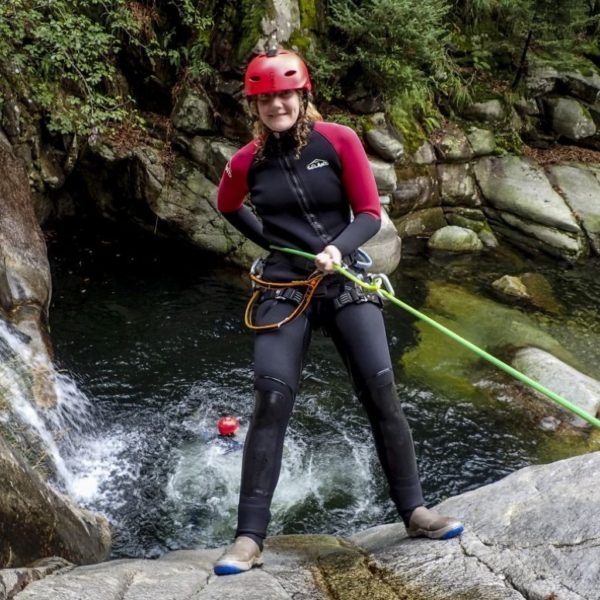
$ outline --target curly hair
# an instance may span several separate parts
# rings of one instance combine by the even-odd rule
[[[315,121],[324,120],[312,102],[309,93],[297,91],[300,98],[300,109],[298,119],[294,125],[290,130],[290,134],[295,143],[295,157],[299,158],[302,149],[307,145],[312,126]],[[257,160],[262,160],[264,157],[264,152],[267,141],[273,132],[265,126],[258,116],[257,101],[255,97],[249,99],[251,111],[255,119],[253,130],[253,134],[256,150],[255,155]]]

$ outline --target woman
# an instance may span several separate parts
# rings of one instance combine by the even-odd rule
[[[257,332],[255,339],[255,407],[245,443],[236,540],[214,565],[216,574],[240,573],[262,563],[262,547],[270,517],[270,504],[280,472],[284,435],[298,389],[302,367],[313,329],[320,327],[331,337],[350,374],[354,388],[369,417],[378,455],[389,485],[390,494],[410,535],[446,539],[461,534],[462,524],[425,508],[410,431],[397,396],[379,298],[362,290],[334,272],[334,264],[355,264],[356,250],[380,229],[380,203],[374,178],[359,138],[350,128],[322,121],[310,101],[311,82],[305,63],[291,51],[277,49],[259,55],[250,62],[245,75],[245,92],[256,120],[254,139],[235,154],[225,169],[219,186],[218,207],[226,219],[247,237],[270,252],[263,266],[262,279],[273,283],[306,280],[315,269],[324,275],[306,310],[285,324]],[[259,326],[280,323],[296,310],[303,297],[296,287],[269,289],[260,296],[255,318]],[[317,255],[315,263],[270,249],[271,245],[299,248]],[[260,221],[243,202],[248,194]]]

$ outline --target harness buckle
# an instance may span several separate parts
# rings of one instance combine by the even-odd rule
[[[372,302],[381,306],[381,300],[377,294],[365,292],[361,287],[355,287],[345,286],[343,291],[333,302],[335,309],[338,310],[348,304],[358,304]]]
[[[259,257],[254,260],[250,269],[250,275],[261,279],[265,264],[265,258]],[[254,290],[258,287],[255,281],[251,279],[252,283],[251,284],[252,290]]]

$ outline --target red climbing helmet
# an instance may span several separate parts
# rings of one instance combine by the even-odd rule
[[[231,436],[236,434],[239,428],[239,422],[237,418],[233,416],[225,416],[218,419],[217,426],[219,435],[224,436]]]
[[[305,63],[297,54],[292,51],[278,48],[264,52],[252,59],[247,68],[244,78],[244,91],[246,96],[251,96],[259,94],[264,94],[293,89],[311,91],[312,87],[308,70]]]

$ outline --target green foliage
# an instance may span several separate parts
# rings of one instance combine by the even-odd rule
[[[368,93],[382,96],[393,121],[405,134],[412,137],[421,135],[439,125],[442,118],[436,106],[436,93],[452,98],[463,93],[455,67],[446,50],[450,32],[447,24],[448,4],[445,0],[330,0],[328,20],[329,29],[327,45],[307,57],[311,65],[319,94],[328,100],[343,97],[352,92],[356,81],[360,81]]]
[[[318,12],[317,2],[320,0],[298,0],[299,5],[301,28],[314,30],[318,29],[319,20],[318,19]]]
[[[43,110],[47,117],[47,127],[51,132],[87,134],[104,129],[108,124],[136,120],[134,102],[119,89],[116,65],[118,57],[125,46],[137,48],[151,66],[162,62],[175,71],[186,68],[192,77],[200,77],[206,74],[207,66],[201,58],[208,43],[207,33],[211,23],[211,17],[198,8],[193,0],[150,1],[146,4],[125,0],[12,0],[0,4],[0,75],[4,76],[5,86],[4,94],[15,93]],[[179,24],[161,29],[161,10],[176,10],[179,16]],[[180,43],[178,27],[190,30],[189,45]]]
[[[353,115],[347,112],[334,112],[327,112],[327,120],[342,125],[349,127],[355,131],[360,135],[362,135],[374,127],[372,121],[366,116]]]
[[[455,41],[461,46],[472,37],[479,37],[479,44],[473,44],[472,57],[475,64],[483,52],[490,53],[499,40],[510,42],[516,50],[521,47],[526,36],[531,32],[535,48],[559,48],[577,50],[583,38],[597,33],[600,22],[600,2],[595,0],[510,0],[451,0],[451,16],[456,26],[456,34]],[[481,64],[474,67],[480,68]]]
[[[524,145],[523,141],[518,133],[514,131],[508,131],[504,132],[495,132],[496,148],[496,155],[518,155],[522,154]]]

